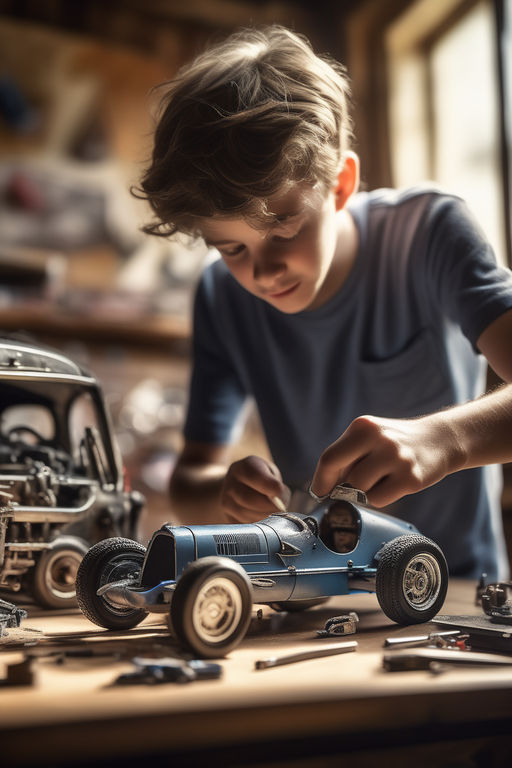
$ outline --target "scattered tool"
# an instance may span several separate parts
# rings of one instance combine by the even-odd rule
[[[270,496],[269,499],[278,510],[281,513],[285,514],[287,511],[285,504],[279,496]]]
[[[358,645],[357,641],[346,641],[348,642],[327,646],[322,646],[321,648],[289,654],[279,657],[273,657],[255,661],[255,669],[263,669],[285,665],[292,663],[327,656],[345,653],[355,651]]]
[[[394,637],[386,638],[384,642],[384,647],[389,648],[428,647],[428,646],[442,648],[457,648],[460,650],[467,650],[466,641],[470,635],[463,635],[460,630],[445,630],[447,631],[432,632],[425,635],[421,635],[401,637]]]
[[[24,610],[16,607],[13,603],[0,599],[0,637],[8,633],[4,631],[8,628],[18,628],[20,625],[22,620],[27,617],[27,612]]]
[[[26,657],[20,662],[8,665],[7,670],[7,676],[0,680],[0,687],[9,687],[32,686],[34,681],[34,674],[32,668],[32,658]]]
[[[383,667],[388,671],[402,671],[429,670],[435,672],[443,671],[448,665],[476,665],[495,666],[512,665],[512,659],[506,656],[469,651],[459,652],[451,650],[434,648],[430,649],[415,649],[417,650],[385,654],[383,658]]]
[[[198,680],[204,680],[219,679],[222,674],[222,666],[216,663],[203,661],[198,659],[186,661],[178,658],[164,658],[156,659],[136,657],[132,660],[136,669],[132,672],[124,673],[115,679],[112,685],[123,685],[146,684],[151,685],[169,683],[188,683]]]
[[[317,630],[317,635],[321,637],[327,637],[352,634],[356,632],[356,626],[359,621],[358,615],[354,612],[350,612],[349,614],[333,617],[327,620],[323,630]]]
[[[469,634],[469,643],[474,650],[494,651],[500,653],[512,653],[512,627],[504,622],[500,623],[483,614],[479,615],[444,615],[438,614],[435,618],[434,623],[444,628],[457,629]]]

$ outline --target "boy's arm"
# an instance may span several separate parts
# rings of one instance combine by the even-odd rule
[[[221,521],[220,498],[222,485],[227,469],[226,463],[228,450],[227,446],[186,441],[172,473],[169,486],[171,507],[174,519],[181,524],[205,524]]]
[[[512,384],[508,384],[476,400],[416,419],[391,419],[363,416],[355,419],[341,436],[324,451],[317,465],[311,488],[318,495],[325,495],[338,482],[346,482],[366,492],[371,505],[381,507],[391,503],[405,495],[419,491],[436,483],[449,474],[464,469],[512,460]],[[512,310],[508,310],[487,327],[478,340],[478,346],[498,375],[506,382],[512,382]]]
[[[276,511],[276,505],[271,498],[278,497],[287,504],[291,491],[283,484],[280,472],[276,465],[266,459],[251,455],[227,465],[229,446],[221,445],[186,442],[171,477],[170,486],[171,507],[176,520],[183,524],[193,524],[250,522],[261,519]]]

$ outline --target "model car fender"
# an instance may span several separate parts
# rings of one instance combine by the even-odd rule
[[[361,528],[357,553],[359,562],[365,560],[368,564],[379,561],[379,553],[383,545],[393,538],[393,532],[396,537],[409,533],[419,533],[418,529],[413,524],[393,517],[380,512],[374,512],[371,510],[366,509],[360,510],[361,520]]]
[[[188,565],[197,558],[194,536],[190,528],[166,524],[156,531],[149,542],[144,560],[141,576],[141,587],[148,589],[156,586],[162,582],[176,581],[181,575]]]

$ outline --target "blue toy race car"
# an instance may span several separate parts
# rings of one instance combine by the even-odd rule
[[[412,524],[362,507],[343,498],[324,500],[309,516],[278,512],[254,524],[178,526],[167,524],[154,533],[146,551],[142,545],[125,538],[111,538],[94,545],[84,557],[79,569],[76,582],[77,598],[82,611],[92,622],[109,629],[128,629],[140,623],[149,612],[167,613],[170,628],[182,644],[196,655],[209,658],[222,656],[236,646],[244,636],[250,621],[253,603],[270,605],[279,610],[300,610],[333,596],[359,592],[376,592],[381,608],[389,618],[400,624],[427,622],[441,609],[447,591],[448,571],[444,556],[437,544],[420,534]]]

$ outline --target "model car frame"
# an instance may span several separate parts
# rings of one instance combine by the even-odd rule
[[[118,536],[136,537],[143,496],[126,490],[123,468],[100,385],[93,376],[64,355],[34,342],[17,338],[0,338],[0,550],[0,589],[11,591],[25,590],[41,605],[56,608],[75,604],[75,578],[79,563],[91,545],[107,537]]]
[[[196,655],[213,658],[224,655],[241,641],[249,625],[253,603],[270,605],[279,610],[299,610],[334,596],[360,592],[375,592],[385,614],[395,622],[408,624],[428,621],[438,612],[444,601],[449,577],[444,554],[434,542],[421,535],[412,524],[338,499],[323,502],[309,515],[276,513],[254,524],[179,526],[166,524],[154,533],[147,548],[121,537],[103,541],[93,547],[84,558],[77,574],[77,598],[82,611],[92,622],[109,629],[126,629],[137,625],[150,612],[167,614],[170,628],[182,644]],[[342,529],[338,539],[346,551],[336,551],[332,520]]]

